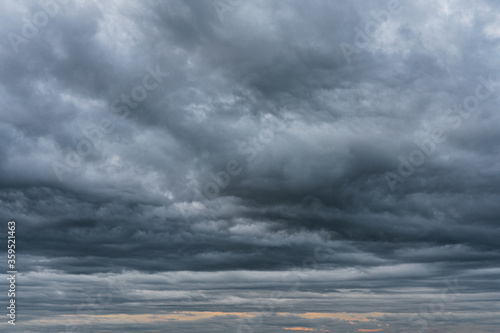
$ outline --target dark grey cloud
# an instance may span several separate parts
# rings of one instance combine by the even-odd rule
[[[418,331],[425,324],[428,332],[495,332],[498,326],[499,202],[500,183],[498,94],[500,90],[498,4],[493,1],[440,1],[436,2],[358,1],[192,1],[98,2],[45,0],[40,3],[25,1],[2,4],[0,102],[0,218],[17,221],[19,287],[18,330],[25,332],[158,332],[166,329],[177,332],[287,332],[293,328],[346,332],[378,329],[382,332]],[[461,292],[452,300],[441,296],[455,282]],[[265,305],[273,307],[260,318]],[[346,56],[346,44],[353,53]]]

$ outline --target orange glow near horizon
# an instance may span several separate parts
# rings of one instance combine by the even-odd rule
[[[119,314],[97,315],[64,315],[35,321],[41,325],[52,325],[63,321],[72,325],[78,325],[87,323],[93,321],[93,322],[113,324],[134,323],[148,323],[174,321],[194,321],[225,316],[231,316],[243,318],[249,318],[257,316],[258,312],[223,312],[201,311],[197,312],[183,311],[178,312],[155,314]],[[385,315],[385,313],[312,313],[297,313],[277,312],[276,316],[297,317],[308,319],[328,318],[345,321],[355,326],[356,322],[374,322],[379,318]],[[301,331],[324,331],[321,329],[315,329],[299,327],[288,327],[284,330]],[[381,329],[358,329],[359,332],[381,331]]]
[[[358,329],[358,331],[363,332],[375,332],[383,330],[381,329]]]

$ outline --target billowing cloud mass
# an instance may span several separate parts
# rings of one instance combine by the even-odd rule
[[[500,3],[491,0],[381,1],[175,0],[122,1],[46,0],[40,1],[4,1],[0,4],[2,40],[0,51],[0,221],[4,221],[2,247],[6,251],[7,220],[16,220],[17,303],[15,328],[5,316],[0,325],[7,332],[307,332],[468,332],[495,333],[500,325],[500,154]],[[7,281],[3,278],[1,295],[6,304]],[[7,257],[0,264],[7,270]]]

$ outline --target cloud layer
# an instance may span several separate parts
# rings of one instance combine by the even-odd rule
[[[2,34],[0,92],[0,218],[17,221],[19,288],[17,330],[24,332],[161,332],[285,332],[292,331],[358,332],[367,331],[394,332],[497,332],[499,313],[500,137],[499,133],[500,51],[499,4],[493,1],[348,1],[112,1],[43,1],[39,3],[24,1],[0,4]]]

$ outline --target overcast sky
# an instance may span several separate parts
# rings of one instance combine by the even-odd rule
[[[169,0],[123,1],[44,0],[0,2],[0,207],[2,247],[6,252],[7,220],[16,220],[18,286],[16,327],[7,324],[5,314],[0,326],[8,332],[234,332],[238,333],[333,332],[364,332],[495,333],[500,325],[500,112],[500,3],[492,0],[388,1]],[[2,279],[2,304],[6,304],[7,281]],[[6,257],[0,265],[6,271]]]

